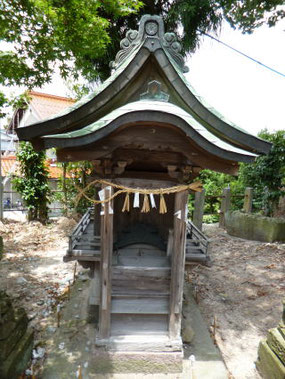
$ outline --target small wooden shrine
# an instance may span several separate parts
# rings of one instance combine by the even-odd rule
[[[202,168],[206,168],[229,174],[237,174],[239,162],[253,162],[256,155],[269,152],[270,144],[233,125],[206,103],[194,90],[182,74],[187,71],[176,34],[165,32],[162,17],[146,15],[141,18],[138,31],[130,30],[121,42],[121,48],[112,64],[113,74],[92,93],[55,117],[16,130],[20,139],[30,141],[37,150],[56,147],[58,160],[64,162],[88,160],[94,164],[93,183],[98,189],[95,201],[103,202],[93,211],[88,211],[73,234],[65,260],[76,259],[86,267],[91,267],[93,283],[90,295],[90,303],[99,306],[99,329],[96,344],[106,345],[109,349],[163,351],[180,351],[182,346],[180,334],[184,271],[185,263],[208,262],[205,247],[207,243],[202,234],[187,221],[187,202],[189,189],[198,190],[197,186],[189,186]],[[195,240],[203,243],[198,248]]]

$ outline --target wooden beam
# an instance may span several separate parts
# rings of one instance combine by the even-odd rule
[[[119,129],[98,141],[82,147],[71,147],[61,148],[57,150],[57,156],[59,161],[63,161],[94,160],[106,158],[109,154],[113,154],[114,160],[132,160],[146,164],[148,162],[159,163],[165,167],[168,165],[188,165],[205,168],[233,175],[237,173],[238,167],[237,162],[219,157],[204,149],[193,140],[185,135],[182,131],[170,125],[159,125],[153,121],[150,126],[145,122],[137,122],[136,127],[126,124],[124,129]]]
[[[181,320],[182,304],[183,290],[184,276],[185,254],[186,228],[186,206],[188,198],[188,191],[175,193],[174,221],[172,263],[171,274],[170,297],[170,305],[169,328],[169,334],[170,338],[175,339],[180,336]]]
[[[110,210],[113,209],[113,202],[105,203],[104,209],[101,218],[101,264],[100,268],[101,278],[101,293],[100,300],[99,323],[99,339],[107,339],[110,334],[111,314],[110,316],[111,308],[111,267],[113,248],[113,215]],[[113,187],[106,187],[104,192],[105,198],[109,198],[113,193]]]

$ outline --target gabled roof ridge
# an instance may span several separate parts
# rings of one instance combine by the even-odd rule
[[[32,91],[28,91],[28,95],[38,97],[43,97],[55,99],[55,100],[66,101],[74,103],[76,100],[72,98],[68,97],[61,96],[47,93],[38,91],[30,90]]]

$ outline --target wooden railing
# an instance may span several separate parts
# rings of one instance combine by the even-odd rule
[[[205,235],[193,224],[191,220],[188,220],[187,225],[187,239],[191,239],[196,242],[200,244],[199,245],[200,248],[207,257],[208,255],[208,247],[209,241]]]
[[[91,216],[93,215],[93,210],[92,208],[88,208],[87,212],[83,215],[81,219],[74,229],[69,237],[69,243],[68,254],[71,254],[74,248],[89,224],[91,220]]]

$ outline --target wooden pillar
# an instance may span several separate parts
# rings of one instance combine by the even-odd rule
[[[198,229],[202,230],[203,215],[204,211],[205,193],[205,189],[204,189],[200,192],[195,192],[194,210],[193,217],[193,222]]]
[[[245,190],[244,203],[243,208],[244,212],[249,213],[253,212],[252,211],[252,207],[253,193],[253,189],[249,187],[248,186]]]
[[[172,262],[171,273],[170,296],[169,334],[170,338],[175,339],[180,337],[182,304],[183,293],[184,277],[185,255],[186,227],[186,208],[188,197],[188,191],[175,193],[174,219],[173,242]]]
[[[94,236],[99,236],[100,234],[101,226],[100,228],[101,220],[100,213],[101,205],[99,204],[94,204]],[[98,199],[98,188],[95,188],[95,199]]]
[[[219,223],[219,227],[224,228],[225,226],[225,214],[230,208],[230,188],[225,188],[223,191],[222,196],[220,212]]]
[[[93,267],[91,271],[92,276],[91,278],[89,294],[89,315],[91,318],[92,322],[95,322],[98,326],[99,318],[100,296],[100,287],[101,289],[100,282],[101,284],[100,277],[100,262],[94,262]]]
[[[113,216],[112,212],[113,208],[113,202],[105,203],[104,207],[102,207],[101,224],[101,260],[100,265],[101,293],[100,300],[99,323],[99,338],[104,339],[108,338],[110,334],[110,324],[111,318],[110,314],[111,310],[111,270],[113,247]],[[113,193],[113,187],[105,187],[105,199],[110,197]]]

